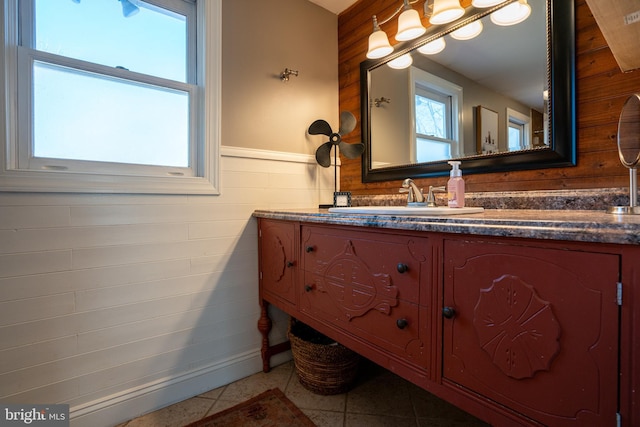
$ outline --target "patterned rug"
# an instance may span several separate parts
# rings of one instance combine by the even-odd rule
[[[235,406],[192,423],[184,427],[229,427],[315,427],[314,423],[298,408],[287,398],[281,390],[274,388]]]

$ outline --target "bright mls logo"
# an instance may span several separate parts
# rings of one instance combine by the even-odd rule
[[[54,427],[69,427],[69,405],[22,405],[14,404],[8,405],[0,404],[0,427],[21,426]]]

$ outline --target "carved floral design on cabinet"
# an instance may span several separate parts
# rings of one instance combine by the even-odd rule
[[[398,305],[398,289],[391,284],[391,280],[388,274],[372,273],[366,263],[356,255],[352,242],[348,241],[345,245],[343,251],[327,262],[320,264],[317,272],[323,279],[318,285],[318,291],[328,293],[339,309],[348,320],[364,315],[371,310],[377,310],[381,313],[388,315],[392,312],[390,308]]]
[[[553,360],[560,350],[559,340],[561,331],[560,326],[553,312],[551,304],[538,296],[534,288],[516,276],[505,275],[494,281],[489,288],[481,289],[479,298],[474,310],[473,323],[482,349],[490,356],[492,361],[504,374],[516,379],[532,378],[536,372],[549,370]]]
[[[263,266],[263,274],[265,274],[270,281],[279,282],[285,274],[285,270],[287,262],[285,247],[278,236],[269,236],[271,237],[268,241],[265,249],[270,252],[271,262]]]

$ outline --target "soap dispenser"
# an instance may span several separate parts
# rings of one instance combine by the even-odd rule
[[[447,162],[453,167],[450,173],[450,178],[447,184],[448,200],[448,206],[451,208],[462,208],[465,204],[465,183],[462,177],[462,172],[459,167],[460,167],[461,161],[451,161]]]

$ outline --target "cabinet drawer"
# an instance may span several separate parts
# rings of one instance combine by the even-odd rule
[[[353,288],[354,298],[358,299],[364,295],[386,295],[393,299],[398,299],[417,304],[421,303],[421,289],[430,289],[431,278],[430,273],[431,250],[427,238],[350,230],[346,231],[328,227],[316,227],[310,226],[302,228],[302,245],[303,267],[305,271],[331,279],[334,283]],[[427,302],[427,292],[424,293],[423,304]]]
[[[341,280],[337,282],[330,277],[324,277],[305,271],[304,288],[300,298],[300,310],[312,317],[324,321],[387,351],[399,356],[404,360],[426,368],[427,351],[426,347],[428,328],[419,326],[426,324],[426,309],[405,301],[378,294],[374,295],[365,288],[360,289],[345,287]]]

